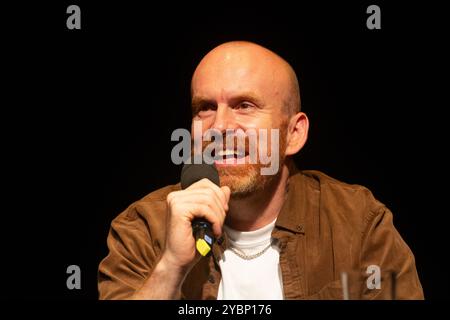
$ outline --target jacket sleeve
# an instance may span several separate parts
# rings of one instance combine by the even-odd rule
[[[366,227],[362,237],[362,247],[360,260],[363,271],[367,273],[367,278],[363,286],[362,295],[362,299],[407,299],[424,299],[423,291],[420,283],[415,264],[415,260],[413,254],[396,229],[393,224],[393,216],[389,209],[384,206],[377,206],[377,208],[371,210],[366,218]],[[377,274],[378,269],[380,277],[379,285],[377,285]]]
[[[135,207],[131,207],[114,219],[111,225],[107,240],[109,253],[99,265],[98,276],[99,299],[127,299],[131,297],[135,291],[141,287],[155,264],[157,257],[157,252],[152,244],[152,240],[145,221],[136,211]]]

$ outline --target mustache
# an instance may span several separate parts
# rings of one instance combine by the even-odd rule
[[[251,145],[250,139],[248,135],[240,135],[234,134],[230,135],[229,133],[223,133],[221,138],[217,139],[213,136],[209,139],[212,141],[204,140],[201,141],[201,148],[203,152],[208,146],[217,150],[230,150],[248,153],[250,148],[250,143]],[[194,139],[191,140],[192,147],[194,147],[195,143]]]
[[[191,156],[199,152],[200,152],[208,154],[215,160],[221,160],[232,157],[237,158],[242,158],[248,156],[250,153],[250,149],[253,149],[253,153],[257,152],[257,146],[253,143],[252,147],[249,137],[243,135],[239,136],[235,135],[229,135],[225,136],[225,134],[218,139],[211,138],[211,141],[202,140],[200,145],[200,140],[198,143],[196,148],[194,139],[191,141],[192,145],[191,152]]]

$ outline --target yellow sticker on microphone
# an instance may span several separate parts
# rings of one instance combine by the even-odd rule
[[[196,247],[198,252],[203,256],[205,256],[210,252],[211,248],[207,242],[203,239],[198,239],[196,242]]]

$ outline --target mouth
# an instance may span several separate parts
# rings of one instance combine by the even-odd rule
[[[245,164],[248,160],[248,153],[244,150],[240,150],[226,149],[224,150],[219,150],[217,153],[213,152],[213,156],[215,164],[220,166],[233,165]]]

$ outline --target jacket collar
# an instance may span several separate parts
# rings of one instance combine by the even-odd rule
[[[312,199],[308,196],[310,187],[307,183],[306,178],[298,169],[294,169],[288,180],[287,192],[286,199],[282,207],[275,224],[278,229],[284,229],[294,233],[305,233],[305,215],[311,208],[311,203]]]

